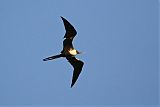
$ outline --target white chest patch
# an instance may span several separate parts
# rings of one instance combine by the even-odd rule
[[[73,49],[69,50],[69,52],[70,54],[75,56],[77,53],[77,51],[75,49],[71,50]]]

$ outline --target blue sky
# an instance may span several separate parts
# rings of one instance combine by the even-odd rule
[[[1,51],[0,56],[0,105],[27,105],[48,106],[62,105],[97,106],[130,106],[153,106],[158,104],[158,0],[0,0],[0,47]],[[73,88],[70,88],[73,68],[66,60],[62,58],[54,61],[44,62],[41,60],[44,58],[51,55],[58,54],[62,49],[62,43],[65,30],[60,16],[65,17],[76,29],[78,33],[74,40],[74,45],[76,49],[85,53],[76,57],[86,62],[85,63],[83,70],[77,82]]]

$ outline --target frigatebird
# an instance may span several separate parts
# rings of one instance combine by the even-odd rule
[[[76,36],[77,32],[75,29],[65,18],[61,17],[61,18],[63,21],[66,32],[64,38],[63,45],[63,49],[60,53],[60,54],[48,57],[48,58],[43,59],[43,61],[53,60],[54,59],[62,57],[65,57],[68,61],[73,67],[74,69],[72,78],[71,89],[77,80],[82,70],[82,68],[84,64],[85,63],[80,60],[74,57],[77,56],[75,55],[82,53],[80,52],[75,49],[74,48],[72,42],[74,37]]]

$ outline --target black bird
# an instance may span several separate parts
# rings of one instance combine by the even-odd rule
[[[75,55],[82,53],[80,52],[75,49],[74,48],[72,43],[73,39],[76,35],[77,33],[75,29],[65,18],[61,17],[63,21],[66,32],[64,38],[65,38],[63,42],[63,49],[60,54],[56,55],[43,59],[43,61],[53,60],[54,59],[62,57],[65,57],[68,61],[73,67],[74,69],[72,78],[72,82],[71,87],[74,85],[78,78],[81,72],[82,68],[84,64],[82,61],[74,57],[77,56]]]

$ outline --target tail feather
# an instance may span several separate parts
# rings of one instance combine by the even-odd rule
[[[61,54],[53,56],[43,59],[43,61],[46,61],[56,59],[64,56]]]

